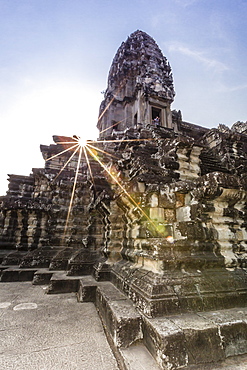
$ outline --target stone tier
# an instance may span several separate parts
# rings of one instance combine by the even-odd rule
[[[209,365],[213,368],[224,368],[225,360],[230,357],[247,353],[247,326],[246,322],[247,316],[247,309],[243,307],[203,312],[185,313],[177,315],[169,315],[156,318],[148,318],[137,310],[135,305],[113,285],[109,282],[94,282],[92,277],[82,277],[79,283],[79,302],[94,301],[105,328],[108,339],[118,357],[122,362],[122,366],[131,370],[142,368],[160,368],[165,370],[170,369],[189,368],[194,366],[198,369]],[[135,354],[138,354],[139,364],[135,363]],[[156,361],[155,365],[150,358],[150,352]],[[145,346],[149,353],[144,352]],[[142,362],[145,357],[146,365]]]
[[[197,270],[192,272],[175,270],[162,274],[158,274],[139,268],[134,265],[127,262],[121,262],[112,267],[112,282],[117,287],[128,297],[132,300],[138,309],[146,316],[150,318],[172,314],[200,311],[217,310],[225,308],[238,307],[243,306],[247,304],[247,275],[246,271],[238,269],[234,269],[230,271],[224,268],[218,269]]]
[[[142,367],[151,368],[155,370],[164,369],[195,368],[206,368],[207,365],[214,369],[223,368],[226,363],[226,359],[247,353],[247,311],[246,307],[217,310],[197,311],[189,313],[171,314],[154,318],[149,318],[138,310],[132,299],[131,300],[110,282],[98,282],[91,276],[81,276],[73,277],[67,276],[65,272],[59,271],[51,271],[47,269],[20,269],[6,266],[2,273],[2,281],[33,281],[33,284],[48,284],[47,293],[51,294],[75,292],[79,302],[94,302],[104,325],[108,339],[122,367],[131,370],[135,370]]]

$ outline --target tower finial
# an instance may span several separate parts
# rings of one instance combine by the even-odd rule
[[[110,128],[114,125],[115,129],[122,130],[127,127],[133,126],[137,123],[146,124],[150,123],[154,119],[153,115],[158,114],[162,125],[169,127],[170,105],[173,101],[175,94],[173,86],[173,80],[170,65],[153,38],[143,31],[137,30],[130,35],[125,42],[121,44],[114,58],[109,72],[107,89],[105,94],[105,98],[101,105],[100,114],[106,110],[98,124],[100,131],[104,131],[104,136],[109,135],[111,130]],[[143,107],[143,100],[145,96],[147,107]],[[152,112],[151,106],[155,100],[155,108]],[[118,120],[122,124],[117,125]],[[109,132],[105,129],[109,127]],[[107,106],[112,102],[109,107]]]

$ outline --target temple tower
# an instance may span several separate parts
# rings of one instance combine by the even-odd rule
[[[170,107],[175,95],[171,70],[169,63],[162,53],[155,41],[149,35],[142,31],[138,30],[129,36],[127,40],[121,44],[113,60],[108,77],[108,84],[104,99],[101,104],[100,108],[98,125],[97,126],[100,132],[100,138],[108,137],[114,131],[123,131],[127,128],[134,127],[139,124],[146,125],[153,123],[170,128],[172,127],[172,116]]]
[[[174,97],[173,83],[170,66],[153,39],[142,31],[136,31],[119,48],[111,66],[105,98],[101,105],[98,126],[101,140],[87,142],[80,154],[78,138],[53,135],[53,145],[40,145],[46,163],[44,168],[33,169],[31,176],[9,175],[9,189],[7,195],[0,198],[0,281],[20,281],[33,280],[34,284],[49,284],[47,293],[76,292],[79,302],[94,302],[122,368],[157,369],[156,364],[148,365],[146,347],[163,370],[181,369],[192,365],[194,369],[210,368],[205,363],[224,361],[228,357],[247,354],[247,122],[236,122],[231,129],[223,125],[210,129],[183,121],[181,111],[171,111],[170,107]],[[145,364],[139,363],[143,357]]]

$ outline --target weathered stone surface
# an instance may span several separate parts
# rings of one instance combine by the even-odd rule
[[[96,290],[99,283],[95,281],[95,279],[91,276],[86,276],[82,278],[81,278],[79,282],[79,287],[77,293],[77,298],[78,302],[95,302],[96,300]]]
[[[34,275],[36,271],[35,269],[19,269],[18,267],[14,268],[15,267],[8,267],[10,268],[3,269],[1,273],[0,280],[1,282],[20,281],[32,281]]]
[[[141,370],[145,369],[160,370],[160,368],[157,363],[152,356],[143,343],[136,343],[131,346],[127,348],[119,348],[118,351],[120,353],[121,357],[123,360],[123,365],[121,365],[129,370]]]
[[[105,337],[103,328],[93,303],[84,303],[83,307],[77,303],[75,296],[71,293],[56,295],[44,295],[43,286],[34,286],[30,283],[25,282],[11,283],[0,283],[1,330],[0,368],[6,370],[14,369],[19,370],[30,369],[34,370],[47,369],[58,369],[108,370],[119,370],[117,362]],[[23,310],[15,310],[18,306]]]
[[[174,369],[184,367],[188,364],[188,357],[186,351],[184,334],[183,331],[169,320],[164,318],[160,319],[154,319],[151,321],[145,318],[144,321],[144,342],[147,347],[158,363],[162,369]]]
[[[189,312],[202,311],[227,308],[246,305],[247,301],[246,291],[247,275],[244,271],[228,271],[224,269],[212,269],[204,271],[178,271],[170,272],[165,275],[155,274],[153,272],[138,268],[134,269],[127,263],[122,263],[122,265],[114,266],[112,270],[112,280],[114,284],[130,298],[134,301],[135,305],[148,317],[162,316],[166,314]]]
[[[37,285],[44,285],[49,284],[50,280],[52,276],[55,271],[53,272],[52,272],[47,269],[40,269],[35,272],[33,277],[32,284]]]
[[[218,330],[217,326],[206,320],[202,317],[195,315],[190,315],[186,314],[186,315],[174,317],[169,318],[173,323],[183,331],[188,362],[190,364],[197,364],[204,363],[217,362],[224,359],[225,355],[222,342],[222,338]]]
[[[246,308],[237,309],[237,308],[221,311],[215,312],[211,312],[199,313],[199,315],[203,317],[217,325],[219,335],[222,339],[222,347],[225,353],[225,357],[229,357],[241,354],[247,353],[247,337],[246,324],[247,312]]]
[[[53,294],[62,293],[77,292],[78,290],[80,277],[74,277],[68,276],[63,272],[54,272],[49,282],[49,284],[47,290],[47,294]]]
[[[172,116],[170,108],[170,104],[173,100],[175,95],[170,65],[153,39],[148,35],[141,31],[136,31],[120,46],[112,63],[108,79],[108,86],[105,94],[105,98],[101,105],[98,126],[101,137],[107,137],[114,131],[118,132],[124,131],[126,127],[134,127],[134,125],[154,122],[155,117],[159,116],[159,123],[165,127],[171,127]],[[150,104],[154,106],[152,110]]]
[[[212,311],[204,313],[194,314],[185,314],[178,316],[170,316],[166,318],[152,319],[143,318],[144,341],[147,347],[163,369],[173,369],[180,368],[195,364],[201,368],[202,364],[222,361],[231,356],[247,353],[246,340],[246,308],[240,310],[234,309],[218,311]]]
[[[102,283],[98,287],[96,293],[96,306],[98,310],[103,322],[108,330],[114,342],[117,347],[127,347],[136,341],[141,340],[143,335],[142,332],[142,324],[141,317],[134,308],[132,302],[128,299],[121,293],[110,283]]]

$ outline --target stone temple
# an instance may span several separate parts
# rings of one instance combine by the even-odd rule
[[[79,302],[93,301],[105,326],[110,342],[124,363],[124,350],[135,345],[145,345],[161,369],[176,369],[194,365],[198,369],[204,364],[223,361],[228,357],[247,353],[247,165],[247,124],[239,121],[229,128],[224,125],[209,129],[183,121],[181,112],[170,109],[175,96],[171,67],[154,40],[144,32],[138,30],[122,43],[114,58],[110,69],[107,88],[100,108],[98,124],[99,138],[96,142],[88,141],[86,146],[75,152],[78,137],[53,136],[53,145],[41,145],[41,152],[46,161],[44,168],[35,168],[29,176],[9,175],[9,188],[6,195],[1,197],[0,232],[1,281],[31,281],[35,284],[47,284],[47,293],[76,292]]]

